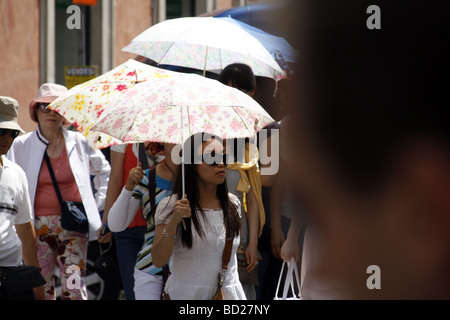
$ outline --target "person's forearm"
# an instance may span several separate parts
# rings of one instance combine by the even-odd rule
[[[128,191],[124,187],[109,211],[108,216],[108,220],[109,229],[114,232],[118,232],[122,231],[126,229],[133,219],[139,207],[139,201],[132,197],[133,191]]]
[[[286,170],[287,164],[280,157],[280,168],[278,172],[274,183],[271,188],[270,193],[270,208],[271,230],[279,230],[282,228],[281,219],[281,212],[285,194],[289,190],[286,186],[288,171]]]
[[[248,245],[258,245],[259,229],[260,224],[259,207],[258,202],[256,197],[254,194],[253,189],[251,189],[247,194],[248,221],[248,229],[249,233],[248,240]]]
[[[106,194],[105,205],[102,222],[105,223],[108,221],[108,215],[110,210],[114,203],[117,199],[122,189],[124,172],[125,153],[117,152],[111,149],[110,158],[110,164],[111,168],[110,175],[108,183],[108,188]]]
[[[160,268],[167,264],[172,254],[179,223],[174,222],[176,221],[171,220],[167,225],[157,225],[155,232],[155,240],[152,247],[152,257],[153,263],[155,267]],[[163,234],[165,229],[166,235]]]
[[[184,198],[177,201],[174,206],[172,212],[170,208],[165,212],[169,212],[170,221],[167,214],[161,223],[156,222],[155,233],[155,239],[152,248],[152,258],[154,266],[161,268],[168,262],[172,254],[174,245],[176,240],[178,227],[184,217],[191,217],[191,210],[188,199]],[[159,211],[163,203],[160,202],[155,214],[155,221],[159,221],[163,213]],[[166,198],[161,201],[164,201],[170,198]],[[168,223],[164,222],[168,220]]]
[[[36,238],[34,228],[31,222],[19,225],[16,225],[16,231],[22,243],[22,255],[24,263],[31,266],[39,267],[39,264],[37,256]]]
[[[302,224],[301,218],[300,218],[299,214],[295,213],[292,216],[290,225],[289,230],[287,234],[287,240],[292,241],[298,241],[298,239],[300,235]]]
[[[275,231],[281,230],[281,210],[283,198],[283,193],[285,189],[281,182],[281,178],[278,176],[275,184],[271,187],[270,192],[270,229]]]
[[[107,222],[108,218],[109,212],[114,203],[117,199],[122,189],[122,180],[116,179],[111,178],[108,184],[108,188],[106,196],[105,205],[103,216],[102,220],[103,224]]]

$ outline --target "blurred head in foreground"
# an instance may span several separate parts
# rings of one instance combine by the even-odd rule
[[[283,23],[293,31],[289,39],[300,52],[294,89],[290,91],[290,110],[292,117],[286,125],[288,133],[283,136],[293,148],[289,157],[294,165],[297,187],[302,193],[302,205],[308,208],[311,222],[320,232],[323,239],[324,257],[323,263],[332,274],[345,282],[348,290],[354,298],[407,299],[450,298],[450,180],[450,101],[448,97],[450,85],[450,32],[448,3],[440,1],[381,1],[349,0],[341,1],[304,0],[293,1],[287,15],[295,11],[295,18],[284,17]],[[381,289],[368,289],[366,282],[370,275],[366,270],[372,264],[380,267]],[[367,12],[370,5],[378,5],[381,29],[368,29],[368,21],[373,14]]]

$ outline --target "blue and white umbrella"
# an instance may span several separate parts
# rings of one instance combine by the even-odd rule
[[[296,54],[295,50],[284,38],[276,36],[238,20],[231,17],[219,17],[216,19],[220,19],[239,26],[241,28],[257,39],[272,55],[276,59],[283,59],[287,62],[296,62]]]

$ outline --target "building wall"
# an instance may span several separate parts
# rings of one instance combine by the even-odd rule
[[[121,49],[131,42],[136,36],[152,26],[155,22],[153,19],[152,5],[152,0],[114,0],[114,26],[115,30],[114,43],[114,65],[116,66],[131,58],[135,58],[136,55],[121,51]],[[216,9],[223,9],[233,7],[232,0],[216,0]],[[197,5],[199,9],[206,7],[205,1],[198,1]],[[154,3],[158,1],[153,0]]]
[[[36,124],[30,120],[28,108],[30,101],[35,97],[37,89],[39,85],[39,0],[0,0],[0,41],[1,45],[0,56],[0,95],[14,97],[19,103],[19,125],[26,131],[31,131],[35,129]]]
[[[18,100],[20,108],[19,113],[19,123],[26,132],[35,130],[36,124],[30,119],[28,108],[30,101],[34,98],[42,80],[40,76],[46,70],[40,70],[40,52],[45,55],[45,50],[41,51],[40,18],[40,0],[0,0],[0,41],[2,50],[0,50],[0,95],[10,96]],[[113,41],[112,68],[134,57],[135,55],[121,51],[131,40],[153,24],[152,0],[98,0],[97,6],[92,7],[91,52],[91,64],[98,65],[100,74],[102,61],[105,54],[101,47],[101,7],[103,1],[110,1],[114,4],[113,13]],[[233,0],[214,0],[215,9],[225,9],[234,6]],[[201,9],[200,0],[197,4],[199,10]],[[153,0],[154,5],[158,0]],[[64,14],[64,18],[69,15]]]
[[[233,0],[216,0],[216,8],[217,10],[222,9],[227,9],[233,7]]]
[[[115,30],[114,43],[114,67],[134,57],[137,55],[121,51],[123,47],[130,43],[137,35],[149,28],[152,24],[152,11],[151,0],[114,0],[114,26]]]

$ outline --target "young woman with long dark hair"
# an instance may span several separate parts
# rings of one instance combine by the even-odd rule
[[[236,196],[228,192],[225,179],[226,167],[222,139],[203,133],[191,136],[184,145],[185,179],[185,196],[182,195],[182,176],[178,174],[173,195],[162,199],[155,213],[155,240],[152,250],[153,262],[155,266],[163,266],[170,260],[170,268],[171,274],[165,286],[165,292],[174,300],[182,299],[193,300],[211,300],[218,287],[218,276],[222,269],[222,256],[226,240],[233,240],[231,257],[225,275],[223,285],[224,298],[228,300],[239,299],[246,299],[245,295],[239,280],[236,256],[236,251],[239,245],[240,219],[240,203]],[[184,218],[186,229],[181,223]]]
[[[246,203],[246,211],[243,205],[241,207],[241,211],[246,213],[242,215],[240,236],[241,242],[238,251],[238,260],[240,267],[238,270],[242,286],[248,300],[256,300],[257,296],[256,291],[256,285],[258,278],[258,260],[262,259],[258,249],[258,244],[259,238],[262,234],[266,216],[262,199],[261,179],[259,167],[259,152],[255,152],[250,146],[248,139],[240,138],[233,141],[237,147],[235,150],[235,163],[228,163],[228,169],[226,174],[227,182],[227,186],[230,192],[237,196],[241,203]],[[254,96],[257,86],[254,74],[250,66],[242,63],[234,63],[225,67],[219,76],[218,80],[222,83],[240,90],[252,97]],[[245,147],[239,151],[244,157],[238,157],[238,140],[245,141]]]

